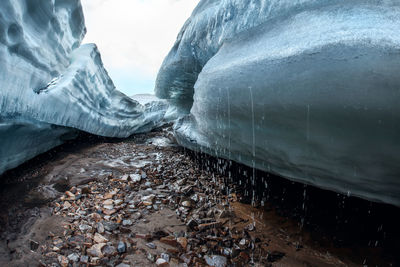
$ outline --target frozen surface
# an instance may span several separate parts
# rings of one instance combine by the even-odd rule
[[[180,120],[175,128],[178,141],[187,147],[230,159],[298,181],[350,195],[356,195],[367,199],[400,205],[400,75],[400,1],[347,1],[279,0],[259,1],[227,0],[223,1],[201,1],[183,28],[175,45],[165,60],[159,74],[157,82],[157,94],[178,106],[184,115],[190,108],[190,114]]]
[[[1,0],[0,5],[0,139],[0,173],[17,165],[63,142],[65,136],[74,131],[73,128],[98,135],[113,137],[126,137],[134,133],[147,131],[160,124],[166,111],[166,103],[156,102],[143,106],[115,89],[114,85],[103,66],[98,48],[92,44],[80,45],[86,31],[80,0]]]

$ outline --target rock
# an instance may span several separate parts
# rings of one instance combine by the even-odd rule
[[[73,200],[75,199],[75,194],[71,193],[73,192],[67,191],[65,193],[67,196],[68,197]]]
[[[117,251],[120,253],[125,253],[126,251],[126,244],[124,242],[120,241],[119,242],[117,247]]]
[[[278,261],[284,257],[286,253],[278,251],[274,251],[269,253],[268,253],[267,257],[267,261],[269,262],[273,262]]]
[[[206,255],[204,258],[206,262],[209,266],[218,267],[223,267],[227,266],[227,258],[223,256],[216,255],[208,256]]]
[[[80,257],[79,256],[77,253],[73,253],[69,255],[68,254],[68,259],[73,262],[78,262]]]
[[[149,206],[153,204],[155,196],[155,195],[152,194],[152,195],[142,197],[141,202],[142,200],[142,202],[145,206]]]
[[[140,219],[142,216],[143,215],[139,212],[137,212],[133,214],[132,217],[136,220]]]
[[[198,226],[198,224],[196,220],[195,219],[191,219],[186,223],[188,224],[186,224],[189,229],[194,230],[194,228]]]
[[[178,247],[179,244],[175,238],[176,237],[170,236],[166,236],[168,237],[163,237],[160,239],[160,243],[161,242],[174,247]]]
[[[90,256],[95,257],[101,258],[103,257],[102,248],[107,244],[103,243],[101,243],[93,245],[90,249],[87,250],[87,252]]]
[[[85,224],[81,224],[80,226],[79,224],[79,229],[81,232],[85,232],[93,229],[92,228],[90,225]]]
[[[98,233],[95,234],[93,239],[95,243],[107,243],[109,240],[100,234]]]
[[[117,267],[130,267],[130,265],[123,263],[121,263],[116,266]]]
[[[252,223],[248,225],[244,228],[249,231],[254,231],[255,230],[255,226],[254,223]]]
[[[167,262],[171,261],[170,260],[170,255],[165,253],[161,253],[160,257],[166,261]]]
[[[130,226],[134,223],[132,221],[128,219],[129,220],[123,220],[122,224],[124,225],[122,226]]]
[[[100,263],[100,258],[98,257],[92,257],[90,261],[90,266],[98,266]]]
[[[151,249],[156,249],[157,248],[155,244],[153,243],[148,243],[145,245]]]
[[[132,182],[136,183],[140,182],[142,178],[141,177],[139,174],[131,174],[130,176],[132,180]]]
[[[104,201],[103,204],[104,205],[113,205],[114,203],[115,202],[111,199],[108,199]]]
[[[221,223],[219,222],[211,222],[213,223],[208,223],[200,224],[198,227],[199,231],[201,231],[213,228],[217,228],[221,226]]]
[[[63,208],[65,209],[69,209],[71,207],[71,203],[70,203],[67,201],[66,200],[63,204]]]
[[[158,258],[156,262],[156,265],[159,266],[167,266],[169,265],[167,261],[166,260],[162,258]]]
[[[113,246],[111,246],[107,245],[103,247],[102,250],[103,255],[107,257],[113,256],[117,254],[117,251],[115,247]]]
[[[81,256],[80,259],[80,263],[87,265],[89,262],[89,257],[87,256]]]
[[[39,243],[35,241],[31,240],[29,241],[30,243],[30,248],[32,251],[36,251],[39,247]]]
[[[135,238],[143,239],[145,240],[149,240],[153,237],[151,235],[147,234],[141,234],[137,233],[136,235],[135,233]]]
[[[60,255],[59,255],[57,259],[58,259],[58,261],[62,267],[68,267],[69,261],[67,257]]]
[[[100,222],[99,221],[96,225],[96,230],[97,228],[98,233],[103,234],[105,230],[104,225]]]
[[[194,205],[193,204],[191,201],[183,201],[181,204],[183,207],[190,208]]]
[[[117,200],[115,200],[114,203],[115,205],[119,205],[123,203],[123,200],[119,199]]]
[[[103,208],[107,210],[113,210],[114,209],[114,205],[103,205]]]
[[[188,242],[186,238],[184,237],[179,237],[178,236],[177,241],[186,252]]]
[[[250,241],[244,238],[240,240],[239,245],[241,249],[245,249],[249,246],[250,242]]]
[[[152,262],[155,262],[156,260],[156,256],[155,255],[151,253],[147,253],[147,259]]]
[[[106,230],[111,232],[117,229],[118,229],[119,225],[115,223],[111,222],[105,222],[103,223],[105,230]]]

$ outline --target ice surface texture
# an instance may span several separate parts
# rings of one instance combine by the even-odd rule
[[[86,31],[80,0],[0,0],[0,143],[0,173],[21,163],[61,143],[74,132],[73,128],[99,135],[113,137],[126,137],[134,133],[150,130],[159,124],[166,109],[166,104],[162,102],[151,105],[143,106],[115,89],[114,85],[103,66],[98,49],[92,44],[80,45]]]
[[[169,99],[184,113],[191,107],[190,113],[176,124],[176,134],[180,143],[187,147],[230,159],[304,183],[377,201],[400,205],[400,5],[400,1],[356,0],[278,0],[259,1],[243,0],[224,0],[220,1],[201,1],[183,28],[173,48],[165,60],[158,76],[156,92],[161,97]]]

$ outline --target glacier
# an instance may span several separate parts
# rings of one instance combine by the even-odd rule
[[[117,90],[103,65],[100,53],[94,44],[81,44],[86,32],[84,17],[80,0],[1,0],[0,5],[0,139],[0,174],[76,136],[77,130],[108,137],[127,137],[135,133],[146,132],[161,124],[168,104],[162,101],[143,106]]]
[[[158,97],[166,99],[176,108],[176,116],[180,117],[175,126],[175,132],[178,142],[185,147],[236,161],[292,180],[349,195],[353,195],[366,199],[400,206],[400,31],[400,2],[392,0],[223,0],[202,0],[184,25],[173,47],[165,59],[158,74],[155,91]]]

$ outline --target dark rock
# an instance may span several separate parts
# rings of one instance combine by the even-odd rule
[[[119,225],[115,223],[109,222],[104,222],[104,229],[111,232],[117,229],[118,229]]]
[[[285,253],[284,252],[274,251],[269,253],[268,253],[267,257],[267,261],[270,262],[275,262],[281,260],[285,255]]]
[[[35,241],[31,240],[30,241],[30,248],[32,251],[36,251],[39,247],[39,243]]]

